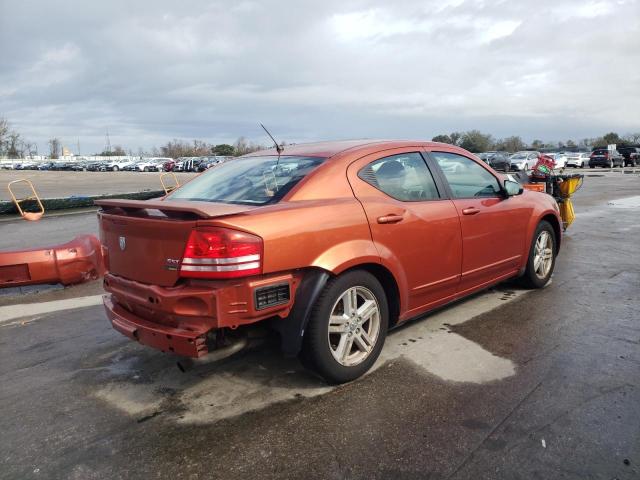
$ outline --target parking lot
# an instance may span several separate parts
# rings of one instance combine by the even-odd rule
[[[29,288],[0,291],[0,398],[2,402],[0,453],[0,478],[336,478],[629,478],[640,478],[640,299],[640,258],[638,251],[640,192],[640,173],[618,169],[585,171],[585,184],[575,197],[576,220],[565,235],[552,283],[540,291],[527,291],[507,282],[391,332],[375,370],[359,380],[333,388],[307,373],[296,360],[284,359],[271,335],[257,335],[247,349],[221,362],[176,365],[178,359],[132,342],[110,328],[100,304],[101,285],[98,281],[70,288]],[[98,233],[94,211],[49,217],[35,223],[13,220],[0,222],[0,250],[47,245],[68,240],[81,233]],[[113,194],[135,187],[159,185],[158,174],[70,172],[37,172],[37,185],[50,195],[67,195],[67,186],[88,179]]]
[[[18,179],[28,179],[33,183],[39,195],[43,198],[60,198],[72,196],[88,196],[112,194],[136,192],[148,190],[162,190],[162,185],[160,181],[160,173],[154,172],[72,172],[38,171],[4,170],[0,172],[0,178],[3,185]],[[175,174],[177,179],[182,184],[194,177],[197,173],[180,172]],[[0,191],[0,200],[10,200],[9,191],[3,187]],[[17,187],[16,193],[20,199],[22,194],[26,195],[27,191],[22,187]],[[173,178],[166,178],[167,184],[173,184]]]

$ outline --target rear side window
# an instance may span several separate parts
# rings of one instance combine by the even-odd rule
[[[242,157],[214,166],[168,196],[166,200],[181,200],[204,201],[223,203],[255,205],[263,205],[277,202],[281,199],[301,180],[326,159],[318,157],[281,156],[279,161],[277,156],[255,156],[251,157]]]
[[[418,201],[435,200],[440,198],[433,178],[422,156],[418,153],[407,153],[382,158],[371,163],[360,170],[358,175],[361,179],[395,199],[403,201]]]
[[[496,178],[484,168],[475,162],[468,158],[457,154],[441,152],[431,152],[431,156],[436,160],[443,172],[450,186],[454,198],[491,197],[498,196],[501,192],[500,184]]]

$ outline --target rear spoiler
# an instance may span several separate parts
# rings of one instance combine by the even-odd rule
[[[132,200],[104,199],[102,200],[96,200],[95,204],[103,208],[104,213],[110,213],[130,215],[143,215],[150,210],[157,210],[169,217],[186,216],[194,216],[204,219],[236,214],[246,212],[257,207],[252,206],[227,204],[222,203],[190,201],[166,201],[161,199],[141,200]]]

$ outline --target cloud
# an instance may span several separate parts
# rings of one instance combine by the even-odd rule
[[[47,138],[56,136],[73,145],[79,137],[85,151],[101,150],[107,127],[114,142],[132,149],[152,147],[174,137],[233,142],[240,135],[267,142],[257,122],[263,122],[288,141],[359,137],[427,138],[454,129],[478,128],[499,137],[514,134],[551,140],[594,136],[614,129],[622,133],[640,130],[640,75],[639,22],[625,22],[625,35],[611,35],[607,24],[619,29],[619,18],[638,18],[640,7],[637,0],[585,1],[580,0],[495,2],[468,0],[432,1],[330,0],[315,3],[278,0],[229,2],[185,0],[179,4],[170,0],[101,2],[26,0],[0,3],[0,115],[7,117],[25,136],[45,147]]]

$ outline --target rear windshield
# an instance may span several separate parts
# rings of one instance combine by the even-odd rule
[[[597,149],[599,150],[594,150],[592,154],[601,155],[608,153],[608,150],[606,149]]]
[[[263,205],[277,202],[302,179],[326,159],[317,157],[281,156],[278,162],[278,156],[254,156],[252,157],[242,157],[214,166],[168,196],[167,200],[187,200],[252,205]]]

